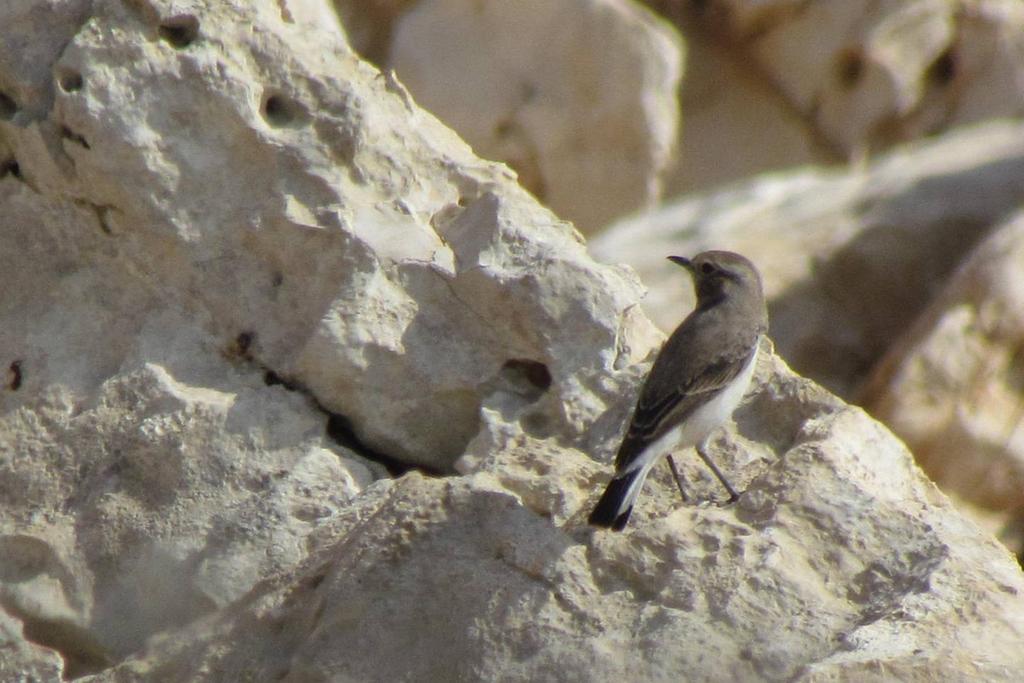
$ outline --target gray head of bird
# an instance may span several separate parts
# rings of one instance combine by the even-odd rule
[[[699,307],[719,302],[724,298],[740,300],[754,306],[764,307],[764,300],[761,279],[756,267],[746,258],[731,251],[704,251],[691,259],[679,256],[668,256],[669,260],[687,270],[693,279]]]

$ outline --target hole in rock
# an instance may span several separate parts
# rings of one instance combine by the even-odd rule
[[[510,359],[504,363],[501,372],[503,378],[522,393],[528,394],[533,401],[550,388],[552,379],[549,369],[544,363],[528,359]]]
[[[0,91],[0,119],[9,120],[17,113],[18,107],[13,98],[6,93]]]
[[[536,412],[527,414],[522,419],[524,428],[531,434],[542,438],[551,433],[551,420],[550,416],[541,412]]]
[[[367,459],[378,463],[384,466],[392,477],[398,477],[410,471],[415,470],[430,476],[442,476],[443,473],[436,469],[427,466],[410,464],[376,450],[362,442],[355,433],[349,420],[345,416],[335,413],[328,413],[327,435],[337,443],[357,453]]]
[[[860,49],[855,48],[851,48],[844,51],[838,56],[836,64],[836,76],[841,86],[847,89],[851,89],[857,85],[863,76],[865,67],[863,54]]]
[[[514,123],[506,118],[496,123],[494,130],[494,135],[497,139],[502,140],[511,136],[515,129]]]
[[[65,70],[58,78],[58,84],[63,91],[68,92],[75,92],[81,90],[84,84],[83,76],[78,72],[71,70]]]
[[[112,235],[113,231],[110,225],[109,217],[110,207],[96,207],[96,214],[98,223],[102,232],[107,235]]]
[[[183,49],[193,43],[198,36],[199,28],[199,21],[194,15],[180,15],[165,19],[159,26],[158,33],[162,39],[177,49]]]
[[[323,582],[327,578],[328,568],[323,568],[318,572],[304,581],[305,587],[311,590],[316,590]]]
[[[90,145],[82,135],[76,133],[65,125],[60,128],[60,133],[61,137],[75,143],[80,145],[86,149],[91,149]]]
[[[239,333],[225,351],[226,355],[230,358],[237,358],[248,361],[252,361],[253,357],[251,352],[256,336],[255,332],[251,331],[244,331]]]
[[[107,668],[115,662],[90,630],[64,617],[47,615],[36,600],[16,597],[17,593],[0,591],[0,609],[21,622],[23,639],[57,652],[64,660],[64,680],[74,679]],[[37,538],[18,534],[0,536],[0,580],[9,585],[28,582],[41,576],[63,584],[62,563],[50,545]],[[7,681],[16,680],[4,675],[0,680]],[[27,680],[36,680],[30,676]]]
[[[326,433],[329,438],[340,445],[371,461],[381,464],[391,476],[397,477],[414,469],[428,476],[443,476],[445,472],[429,466],[409,463],[377,450],[366,444],[357,436],[350,420],[343,415],[329,411],[320,402],[300,381],[282,376],[272,369],[260,364],[253,356],[252,352],[256,339],[256,333],[251,331],[240,332],[223,353],[230,359],[238,359],[256,364],[263,372],[263,380],[266,386],[280,386],[289,391],[297,391],[306,395],[318,409],[327,415]]]
[[[271,94],[265,100],[262,107],[263,116],[268,123],[275,127],[284,127],[302,121],[305,117],[305,112],[300,104],[294,100],[280,94]]]
[[[297,391],[302,388],[296,383],[288,379],[282,377],[277,373],[272,370],[266,370],[264,374],[264,382],[266,386],[280,386],[289,391]]]
[[[936,58],[936,60],[929,66],[926,76],[928,81],[936,86],[941,87],[947,86],[956,76],[957,68],[957,61],[952,48],[946,50]]]
[[[13,158],[11,158],[0,162],[0,178],[2,178],[9,174],[17,179],[21,179],[22,177],[19,163]]]
[[[89,631],[69,621],[53,619],[23,618],[23,635],[26,640],[56,651],[64,660],[64,680],[72,680],[96,673],[110,667],[115,663]]]
[[[23,380],[22,361],[20,360],[16,360],[10,363],[8,373],[8,380],[7,385],[10,390],[17,391],[22,385]]]

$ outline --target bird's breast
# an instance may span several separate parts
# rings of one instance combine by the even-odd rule
[[[659,440],[665,442],[661,450],[668,452],[674,449],[686,448],[698,445],[718,427],[728,420],[743,398],[751,382],[756,366],[758,352],[756,348],[745,366],[729,385],[708,401],[693,411],[683,422],[672,429]]]

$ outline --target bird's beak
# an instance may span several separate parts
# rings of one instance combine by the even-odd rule
[[[688,271],[692,271],[692,262],[688,259],[684,257],[680,256],[667,256],[668,260],[688,270]]]

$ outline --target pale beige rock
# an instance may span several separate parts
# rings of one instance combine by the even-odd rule
[[[1024,74],[1024,7],[1013,0],[983,0],[966,4],[955,0],[916,0],[912,2],[872,2],[868,0],[796,2],[785,0],[751,3],[740,0],[724,0],[710,4],[709,20],[728,35],[732,45],[755,60],[757,67],[809,121],[812,131],[851,155],[866,149],[885,149],[895,143],[988,118],[1024,113],[1024,92],[1018,87]]]
[[[610,458],[657,335],[637,307],[640,284],[628,271],[593,263],[575,232],[533,201],[501,166],[484,161],[412,101],[399,83],[356,58],[332,29],[317,30],[287,3],[234,0],[215,3],[102,0],[63,7],[86,18],[55,39],[40,28],[39,69],[8,69],[18,45],[0,24],[0,85],[33,98],[12,98],[0,126],[0,467],[0,666],[40,676],[71,676],[102,668],[93,681],[557,679],[712,679],[727,675],[787,678],[895,666],[950,678],[995,679],[1020,670],[1022,577],[1002,548],[954,513],[886,430],[765,355],[754,394],[712,446],[712,454],[747,493],[736,507],[717,508],[715,481],[690,457],[681,457],[695,496],[709,504],[681,506],[665,470],[656,473],[628,534],[593,532],[581,523],[610,472]],[[342,435],[343,416],[353,427],[352,445],[461,475],[394,479],[324,434]],[[16,27],[29,34],[46,13],[29,11]]]
[[[380,66],[385,66],[392,39],[392,34],[396,20],[403,13],[416,4],[419,0],[333,0],[333,4],[342,24],[350,44],[361,55],[368,60]]]
[[[813,163],[834,163],[844,161],[848,155],[817,133],[810,123],[744,49],[743,43],[733,40],[729,31],[723,31],[718,18],[721,6],[713,3],[691,3],[674,0],[644,0],[645,4],[664,17],[680,31],[687,48],[686,67],[678,94],[684,121],[672,166],[663,183],[663,196],[673,197],[710,188],[768,171]]]
[[[4,567],[0,568],[1,605],[25,624],[26,637],[59,651],[66,659],[68,670],[97,668],[138,649],[148,636],[228,605],[265,577],[305,558],[305,537],[318,522],[341,509],[372,480],[371,470],[325,437],[323,416],[303,397],[279,387],[267,387],[258,372],[235,372],[208,335],[186,317],[137,311],[139,326],[115,375],[90,396],[53,380],[46,386],[47,356],[73,341],[72,335],[42,338],[19,366],[22,384],[15,391],[9,382],[0,401],[0,496],[5,502],[0,531]],[[85,358],[97,356],[84,338],[74,350]],[[67,288],[89,285],[81,271]],[[106,341],[97,330],[92,344]]]
[[[53,101],[52,76],[51,68],[62,46],[72,38],[89,16],[88,3],[81,0],[9,0],[0,4],[0,23],[5,39],[0,49],[0,105],[0,121],[45,116]],[[4,147],[0,139],[0,151]]]
[[[1024,203],[1024,126],[1011,122],[996,122],[963,129],[934,140],[899,148],[868,167],[856,167],[844,172],[804,169],[787,174],[768,175],[713,193],[685,198],[651,214],[621,222],[591,242],[591,251],[602,261],[632,265],[650,290],[642,306],[665,331],[673,328],[692,306],[692,289],[684,273],[664,259],[669,254],[691,255],[707,248],[733,249],[750,257],[761,268],[770,302],[771,333],[781,354],[795,369],[849,398],[873,366],[922,311],[972,246],[980,241],[998,221]]]
[[[11,683],[26,683],[60,681],[64,665],[59,655],[53,650],[30,643],[23,634],[23,625],[21,621],[6,614],[8,607],[0,603],[3,608],[0,613],[0,678]],[[12,570],[5,565],[2,570],[6,574]]]
[[[267,576],[283,571],[307,554],[307,535],[385,472],[327,438],[324,429],[350,423],[357,448],[448,470],[480,428],[484,401],[501,402],[533,433],[600,450],[616,435],[588,428],[620,401],[628,365],[645,356],[660,337],[635,307],[640,284],[627,272],[593,263],[576,232],[520,190],[504,166],[478,160],[464,143],[415,105],[398,82],[357,59],[331,27],[322,30],[293,3],[118,2],[62,3],[62,22],[43,28],[48,3],[4,5],[13,24],[0,26],[0,90],[8,94],[0,122],[0,273],[0,537],[12,557],[34,553],[42,559],[27,569],[0,567],[1,615],[24,629],[0,658],[6,666],[31,666],[36,641],[61,654],[67,676],[119,660],[159,633],[225,608]],[[6,40],[8,28],[37,37],[36,64],[19,60],[20,40]]]
[[[329,0],[280,0],[278,3],[283,21],[307,26],[314,30],[321,30],[336,33],[339,39],[343,41],[347,39],[334,4]]]
[[[807,123],[780,92],[714,32],[703,30],[702,23],[672,1],[643,3],[671,21],[683,36],[687,54],[677,97],[679,110],[685,113],[685,126],[677,127],[676,144],[667,165],[660,174],[662,196],[674,196],[771,169],[812,162],[830,162],[842,157],[809,130]],[[516,82],[509,84],[509,79],[552,79],[547,65],[536,70],[525,67],[509,72],[505,43],[490,38],[507,36],[510,40],[556,24],[561,33],[590,30],[573,22],[541,22],[533,10],[523,10],[523,3],[495,2],[490,4],[505,11],[494,22],[503,21],[507,27],[478,29],[480,17],[458,18],[467,25],[456,37],[449,17],[438,18],[434,33],[419,30],[407,50],[416,83],[406,68],[398,67],[398,74],[420,101],[454,127],[473,144],[478,153],[510,163],[518,171],[522,184],[540,197],[548,185],[564,186],[570,192],[578,171],[541,178],[532,157],[543,158],[548,149],[531,141],[548,134],[515,129],[504,131],[507,139],[497,140],[495,122],[517,121],[517,110],[507,102],[515,97]],[[334,0],[354,50],[380,66],[394,66],[389,57],[397,23],[421,0]],[[444,50],[466,54],[465,61],[455,64],[443,83],[436,73],[444,66],[435,54]],[[482,87],[488,88],[488,97],[478,97],[467,79],[485,68],[500,72]],[[569,213],[564,200],[554,209],[589,234],[597,233],[590,221],[583,222],[576,209]],[[606,121],[590,146],[616,144],[607,132],[621,125]],[[602,3],[559,2],[545,2],[545,12],[572,6],[574,12],[591,12],[592,8],[578,10],[579,5],[598,6]],[[610,97],[625,84],[606,82],[595,88],[601,97]],[[535,59],[538,52],[521,39],[511,47],[532,51],[533,55],[518,60]],[[622,51],[607,51],[598,57],[606,62],[622,58]],[[597,37],[581,48],[597,50],[607,41]],[[581,194],[567,199],[576,203],[590,202],[595,198]],[[433,35],[442,36],[440,47],[426,44]],[[611,163],[611,157],[597,160],[597,169]],[[565,123],[551,117],[548,123],[562,129]],[[466,3],[447,2],[440,5],[450,9]],[[566,58],[578,63],[579,54],[567,52]],[[473,30],[482,30],[486,36],[472,36]],[[625,9],[636,2],[616,3]],[[626,211],[612,207],[615,217]],[[632,195],[625,206],[636,206]],[[457,119],[447,115],[455,107]],[[621,181],[617,173],[608,180]],[[536,119],[534,128],[546,122]],[[614,148],[608,154],[622,156]],[[441,13],[429,9],[430,17]],[[626,82],[629,76],[615,76]]]
[[[645,3],[673,22],[685,37],[691,52],[678,100],[687,120],[675,150],[675,163],[663,181],[668,197],[800,163],[828,163],[853,158],[967,123],[1024,113],[1024,96],[1019,85],[1024,75],[1024,11],[1016,0],[984,0],[965,5],[957,0],[923,0],[879,3],[866,0],[797,2],[785,0],[751,3],[744,0],[686,3],[669,0],[649,0]],[[503,36],[522,37],[522,17],[498,16],[492,26],[458,32],[452,27],[460,17],[429,9],[437,23],[415,34],[414,54],[432,87],[413,85],[415,95],[467,137],[481,153],[513,162],[531,191],[540,190],[524,153],[501,152],[515,145],[494,143],[494,119],[514,120],[489,113],[490,102],[515,97],[507,79],[496,79],[487,86],[505,88],[501,97],[476,97],[467,75],[486,68]],[[358,50],[383,65],[403,16],[437,6],[456,7],[456,2],[417,2],[413,0],[335,0]],[[476,47],[455,74],[442,83],[437,52],[462,50],[467,43]],[[556,210],[590,233],[592,225],[556,206]],[[510,16],[521,4],[499,3]],[[449,110],[457,108],[457,117],[449,118]],[[405,68],[398,72],[408,82]]]
[[[676,152],[673,168],[665,179],[663,195],[672,197],[713,187],[770,170],[814,163],[833,163],[840,157],[810,131],[806,121],[763,76],[750,68],[750,62],[737,55],[720,37],[701,30],[698,22],[683,18],[678,24],[687,44],[687,66],[679,93],[680,105],[685,121]]]
[[[94,211],[112,249],[160,295],[196,306],[225,345],[241,335],[251,341],[251,356],[311,392],[325,408],[345,415],[364,443],[397,457],[447,470],[478,429],[478,406],[524,364],[535,368],[561,414],[546,429],[572,441],[604,410],[612,392],[600,384],[610,368],[647,349],[594,353],[630,336],[620,330],[639,285],[623,272],[593,264],[576,232],[531,201],[502,166],[479,161],[455,135],[417,108],[399,84],[360,61],[331,33],[284,21],[276,3],[228,3],[190,14],[156,3],[140,14],[113,3],[102,8],[60,55],[55,109],[47,120],[30,124],[17,116],[3,130],[24,181],[43,192],[67,197]],[[587,291],[569,308],[549,303],[568,291]],[[252,38],[251,20],[269,27]],[[316,46],[297,53],[289,41]],[[225,58],[238,52],[252,59]]]
[[[893,145],[939,133],[960,125],[1024,113],[1024,8],[1015,0],[914,0],[910,1],[834,0],[714,0],[699,2],[644,0],[678,27],[690,50],[680,96],[686,123],[678,150],[679,166],[665,182],[666,196],[691,192],[756,174],[806,163],[835,163],[890,149]]]
[[[555,212],[589,234],[628,212],[649,206],[660,194],[660,178],[670,159],[676,139],[679,118],[676,92],[681,74],[682,52],[679,37],[671,28],[634,3],[621,0],[529,0],[509,3],[504,0],[421,0],[396,20],[388,63],[422,106],[433,112],[465,138],[481,156],[504,161],[517,171],[521,184]]]
[[[858,409],[847,407],[810,382],[795,377],[777,360],[765,358],[752,397],[739,412],[737,430],[715,449],[718,457],[754,444],[755,456],[738,465],[746,492],[735,506],[681,505],[668,476],[651,482],[630,528],[624,533],[589,530],[582,521],[608,472],[580,453],[523,435],[476,462],[474,472],[448,481],[413,476],[374,485],[355,505],[313,534],[314,552],[305,567],[264,583],[229,611],[152,644],[145,653],[101,674],[99,681],[189,680],[529,680],[580,681],[856,680],[892,669],[907,679],[1014,681],[1024,660],[1018,645],[1024,633],[1024,577],[1005,549],[964,520],[920,472],[902,444]]]
[[[1024,217],[1019,216],[1003,226],[977,248],[954,275],[943,292],[929,306],[905,337],[890,350],[860,397],[863,405],[905,440],[924,469],[939,484],[976,506],[1012,513],[1024,508],[1024,394],[1020,391],[1024,379],[1021,350],[1024,345]]]

